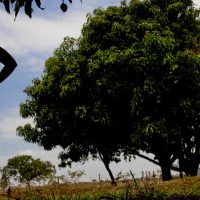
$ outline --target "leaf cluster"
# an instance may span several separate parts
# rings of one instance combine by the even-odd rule
[[[24,9],[25,14],[29,16],[30,18],[32,17],[33,9],[32,3],[34,2],[36,6],[42,10],[46,9],[41,6],[41,0],[0,0],[0,2],[4,4],[5,8],[5,9],[9,14],[11,11],[11,4],[13,8],[14,6],[15,20],[21,8],[23,7]],[[62,0],[62,2],[60,6],[60,9],[64,12],[66,12],[68,8],[67,4]],[[72,4],[72,0],[68,0],[70,4],[71,2]],[[79,1],[83,2],[81,0]]]
[[[1,0],[0,2],[4,3],[5,9],[9,14],[10,12],[10,8],[11,4],[13,5],[15,14],[15,18],[16,18],[19,12],[20,8],[24,7],[24,11],[26,15],[27,14],[31,19],[33,10],[32,7],[32,1],[34,0]],[[41,7],[41,0],[35,0],[35,2],[38,8],[43,9],[41,10],[45,9]]]

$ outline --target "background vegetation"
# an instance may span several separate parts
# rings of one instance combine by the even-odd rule
[[[167,200],[195,200],[199,199],[200,191],[200,186],[198,178],[186,178],[184,179],[175,179],[171,181],[167,182],[163,182],[159,180],[154,179],[142,181],[138,180],[129,180],[122,182],[118,182],[118,185],[114,187],[108,182],[68,184],[56,184],[47,186],[39,187],[33,187],[29,190],[21,188],[11,188],[10,199],[27,200],[77,200],[98,200],[102,199],[107,200]],[[7,192],[0,192],[0,199],[7,199]]]
[[[156,164],[161,168],[163,181],[168,181],[172,179],[171,170],[179,171],[181,179],[183,174],[189,177],[197,175],[200,159],[200,138],[199,134],[200,108],[200,58],[199,54],[200,26],[199,16],[200,10],[194,7],[192,0],[131,0],[128,4],[123,0],[120,6],[112,6],[105,9],[99,8],[87,17],[87,21],[82,28],[82,34],[78,39],[66,37],[63,42],[46,62],[44,71],[41,77],[33,80],[33,84],[24,89],[28,99],[20,105],[20,113],[23,118],[33,118],[34,123],[18,127],[17,134],[29,142],[36,143],[48,151],[59,145],[62,149],[59,155],[61,161],[60,167],[70,166],[74,162],[86,162],[90,155],[93,159],[100,159],[104,164],[110,176],[112,185],[116,185],[116,179],[113,175],[109,165],[113,161],[117,163],[122,159],[130,159],[137,155]],[[91,198],[91,193],[82,198],[126,199],[162,199],[199,198],[199,186],[192,188],[191,193],[183,186],[184,194],[178,193],[169,192],[164,189],[167,184],[155,188],[155,182],[137,182],[132,175],[132,182],[127,182],[122,190],[116,191],[109,190],[108,194],[104,195],[95,193]],[[27,182],[30,188],[30,181],[42,175],[36,170],[40,161],[35,162],[30,156],[12,158],[3,170],[3,177],[13,176],[21,182]],[[10,12],[10,3],[16,4],[14,9],[16,17],[21,7],[25,7],[25,13],[31,17],[32,9],[31,1],[15,1],[1,0],[7,12]],[[68,198],[59,193],[55,197],[55,190],[48,196],[37,189],[38,194],[30,193],[21,194],[19,198],[28,198],[59,199]],[[176,182],[177,185],[184,184],[188,181],[195,185],[195,179],[186,179]],[[53,166],[49,163],[45,167],[45,172],[53,173]],[[60,8],[64,11],[68,10],[63,0]],[[70,171],[69,175],[76,176],[84,174]],[[78,190],[75,196],[70,194],[69,198],[80,198]],[[27,173],[30,162],[32,167],[33,163],[38,164]],[[36,5],[42,9],[41,2],[35,0]],[[148,153],[154,154],[154,159],[147,157]],[[9,186],[8,197],[11,192]]]

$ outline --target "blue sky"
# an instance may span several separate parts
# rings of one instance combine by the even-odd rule
[[[25,88],[31,84],[33,78],[40,77],[43,71],[45,60],[52,55],[54,49],[59,46],[65,36],[71,36],[76,38],[80,35],[82,26],[86,20],[86,15],[99,6],[107,7],[109,5],[117,5],[121,2],[118,0],[83,0],[83,4],[78,1],[74,1],[72,5],[69,5],[68,12],[62,13],[59,7],[62,0],[42,0],[42,6],[46,8],[44,11],[34,8],[33,19],[29,19],[23,12],[20,12],[15,22],[14,19],[14,12],[9,15],[3,10],[3,4],[0,4],[0,46],[6,49],[16,60],[18,65],[15,71],[4,82],[0,84],[0,95],[1,99],[0,108],[0,167],[4,166],[9,158],[11,158],[17,155],[28,154],[36,158],[40,158],[44,160],[48,160],[57,165],[59,161],[58,161],[57,157],[60,150],[59,148],[49,152],[44,151],[42,148],[35,145],[24,142],[23,139],[16,136],[16,127],[31,121],[23,119],[19,116],[19,104],[24,101],[26,97],[23,91]],[[142,170],[155,170],[159,168],[142,159],[137,159],[130,163],[123,162],[117,165],[112,164],[111,167],[115,174],[121,171],[127,171],[130,169],[138,176],[140,176]],[[108,178],[107,172],[106,172],[102,163],[100,162],[89,161],[84,165],[78,164],[72,165],[72,170],[79,169],[87,171],[84,180],[90,180],[98,178],[99,172],[103,178]],[[65,169],[58,172],[64,174],[69,169]],[[196,0],[195,3],[200,7],[200,1]]]

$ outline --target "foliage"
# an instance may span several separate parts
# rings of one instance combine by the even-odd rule
[[[71,180],[76,183],[77,183],[82,176],[86,174],[85,173],[84,170],[80,170],[70,171],[68,169],[68,175],[70,179]]]
[[[22,156],[17,156],[10,159],[9,159],[7,164],[2,170],[2,175],[1,179],[3,182],[5,178],[9,180],[13,178],[14,180],[19,182],[20,183],[24,184],[24,183],[30,186],[30,183],[34,181],[38,181],[47,179],[49,175],[54,174],[55,174],[55,166],[53,166],[50,162],[46,161],[47,162],[42,161],[39,159],[33,159],[31,156],[27,155],[20,155]]]
[[[198,126],[195,125],[199,118],[199,84],[200,86],[199,77],[200,77],[199,70],[200,63],[199,50],[199,21],[197,17],[199,16],[199,10],[195,10],[191,1],[179,1],[177,4],[172,1],[155,1],[147,2],[145,1],[140,3],[140,8],[143,9],[149,8],[145,15],[141,17],[139,24],[140,29],[143,33],[143,36],[139,43],[140,49],[137,56],[132,58],[132,63],[137,66],[136,73],[140,73],[139,80],[132,89],[133,94],[131,102],[131,111],[134,121],[135,130],[132,139],[133,145],[148,153],[154,153],[158,165],[160,165],[163,173],[163,179],[171,179],[170,170],[174,161],[179,158],[180,169],[191,175],[196,175],[199,162],[199,141]],[[137,3],[132,3],[133,8],[138,7]],[[192,26],[187,22],[190,18]],[[186,171],[191,169],[191,172]],[[194,166],[193,170],[191,166]]]
[[[103,162],[110,175],[111,179],[115,180],[108,165],[113,161],[118,162],[122,153],[126,156],[138,154],[141,150],[155,155],[155,159],[145,158],[161,166],[163,180],[168,180],[172,178],[170,172],[171,168],[193,175],[197,172],[197,168],[200,161],[200,142],[199,131],[200,68],[199,43],[200,35],[199,10],[194,8],[192,1],[160,1],[156,0],[144,1],[131,0],[128,5],[124,2],[118,7],[113,6],[106,9],[96,9],[88,18],[83,27],[81,37],[77,40],[70,38],[65,38],[64,42],[46,62],[44,72],[41,78],[33,80],[33,85],[26,88],[25,92],[28,97],[26,101],[20,105],[20,112],[23,118],[32,117],[35,123],[33,127],[26,125],[17,129],[17,133],[27,141],[36,143],[49,150],[58,145],[64,149],[60,154],[61,166],[75,162],[87,160],[90,154],[95,160],[98,156]],[[173,164],[178,159],[180,165],[176,168]]]
[[[5,9],[9,14],[10,12],[11,3],[13,8],[14,8],[15,18],[15,20],[21,8],[24,7],[24,11],[26,15],[28,15],[31,19],[33,11],[32,4],[33,1],[39,9],[40,8],[42,10],[46,9],[44,8],[43,8],[41,4],[41,0],[0,0],[4,5],[5,7]],[[64,12],[66,12],[68,8],[68,7],[64,0],[59,0],[62,1],[60,7],[60,9]],[[69,3],[72,3],[72,0],[68,0]],[[81,1],[83,0],[79,0]]]
[[[107,170],[110,170],[108,165],[110,161],[118,161],[117,157],[120,155],[120,142],[124,140],[122,135],[118,134],[118,132],[126,128],[123,118],[120,121],[120,113],[117,114],[115,110],[118,106],[120,96],[115,100],[116,104],[109,113],[106,114],[107,110],[106,106],[89,90],[93,89],[87,85],[90,83],[85,82],[87,79],[87,72],[79,68],[79,62],[83,62],[83,57],[81,58],[78,54],[77,44],[74,39],[66,38],[60,49],[56,49],[54,57],[48,59],[46,63],[46,67],[41,81],[37,79],[33,81],[35,86],[26,88],[26,92],[32,97],[25,104],[21,104],[21,113],[23,117],[34,117],[36,127],[33,128],[28,124],[23,127],[18,127],[17,131],[20,136],[25,136],[26,141],[38,143],[48,150],[58,145],[60,145],[64,149],[60,156],[62,162],[60,166],[70,165],[72,162],[85,161],[90,153],[95,160],[99,154],[101,159],[102,159],[106,166]],[[111,115],[117,117],[116,121],[110,121]],[[119,139],[112,140],[115,135],[119,135]],[[62,58],[64,54],[66,58]],[[110,124],[116,124],[116,126]]]

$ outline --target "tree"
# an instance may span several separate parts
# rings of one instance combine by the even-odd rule
[[[21,113],[23,117],[34,117],[36,127],[32,127],[28,124],[17,129],[18,135],[23,136],[28,141],[38,143],[46,149],[49,150],[58,145],[60,145],[63,149],[60,155],[62,162],[60,166],[71,165],[71,162],[86,161],[89,155],[92,155],[95,160],[98,156],[102,160],[114,184],[114,178],[108,164],[112,161],[118,162],[125,136],[118,134],[119,131],[127,129],[123,118],[120,120],[120,113],[116,113],[115,108],[118,107],[120,96],[116,97],[116,105],[113,104],[112,110],[107,111],[106,105],[104,105],[96,95],[92,93],[93,88],[89,87],[91,81],[87,82],[87,73],[83,67],[80,71],[79,64],[83,58],[78,55],[79,48],[77,48],[77,43],[73,43],[74,39],[66,38],[64,42],[66,44],[61,46],[61,53],[56,49],[54,57],[47,59],[45,71],[41,80],[35,79],[34,82],[34,86],[26,88],[26,92],[30,94],[30,100],[23,104],[21,104]],[[62,56],[63,50],[66,54],[64,59]],[[116,116],[116,120],[110,118]]]
[[[53,57],[47,60],[44,73],[41,79],[35,79],[32,86],[26,88],[25,92],[28,97],[25,103],[20,104],[20,112],[23,118],[34,117],[35,126],[26,125],[17,129],[17,133],[27,141],[37,143],[47,149],[60,145],[63,149],[60,156],[63,165],[86,160],[90,155],[101,158],[114,183],[114,178],[109,167],[111,161],[120,161],[119,156],[123,153],[125,157],[137,154],[161,166],[163,180],[171,180],[171,169],[187,171],[188,163],[195,162],[195,171],[199,161],[199,138],[198,134],[199,106],[199,68],[200,64],[199,49],[199,39],[200,27],[198,17],[200,12],[193,7],[192,1],[178,1],[173,0],[163,1],[154,0],[148,1],[141,1],[131,0],[128,6],[124,1],[119,7],[110,7],[106,9],[95,9],[92,15],[88,16],[87,22],[82,29],[82,35],[76,43],[73,39],[64,41],[60,48],[56,50]],[[145,152],[154,154],[155,158],[151,159],[146,156],[139,154],[141,150]],[[172,165],[177,159],[181,162],[179,168]]]
[[[17,156],[10,159],[9,159],[7,164],[4,168],[3,166],[2,175],[2,176],[1,180],[5,179],[8,180],[12,178],[16,181],[23,184],[25,183],[29,188],[31,182],[43,179],[43,180],[47,178],[49,175],[54,174],[55,174],[55,166],[53,166],[50,162],[46,161],[47,162],[42,161],[39,159],[33,159],[31,156],[27,155],[20,155],[22,156]]]
[[[1,169],[2,177],[1,175],[0,185],[3,189],[7,188],[9,185],[10,187],[9,176],[6,170]]]
[[[32,2],[34,2],[38,8],[39,8],[43,10],[46,8],[43,8],[41,4],[41,0],[0,0],[4,5],[5,7],[5,9],[9,14],[10,12],[11,3],[13,8],[14,6],[15,20],[21,8],[24,7],[24,11],[26,15],[27,15],[31,18],[32,17],[33,9]],[[66,12],[68,8],[67,3],[66,5],[65,0],[58,0],[61,1],[60,8],[63,12]],[[72,0],[68,0],[69,3],[72,3]],[[83,1],[81,0],[80,0],[81,2]]]
[[[148,159],[161,166],[162,170],[163,179],[167,180],[171,179],[170,169],[183,170],[189,175],[196,175],[199,163],[199,146],[198,125],[199,105],[199,43],[199,10],[195,10],[191,1],[183,2],[185,1],[174,2],[176,1],[150,1],[160,8],[154,17],[158,19],[156,25],[154,19],[149,20],[149,14],[147,10],[147,16],[142,16],[140,20],[148,19],[144,27],[144,36],[142,40],[140,52],[140,59],[133,59],[136,65],[145,66],[140,76],[140,83],[133,88],[133,98],[131,103],[132,107],[132,113],[135,120],[135,130],[133,136],[133,144],[136,145],[138,144],[140,149],[147,152],[155,154],[155,161],[149,158],[139,154],[139,155]],[[145,9],[149,6],[149,10],[154,9],[150,2],[144,2],[139,3],[141,9]],[[176,159],[179,159],[180,169],[174,168],[172,165]],[[150,31],[153,24],[157,27]],[[137,2],[132,6],[138,7]],[[188,23],[190,20],[191,24]]]
[[[68,173],[69,179],[70,180],[75,183],[77,183],[82,176],[86,174],[85,173],[84,170],[80,170],[70,171],[68,169]]]

